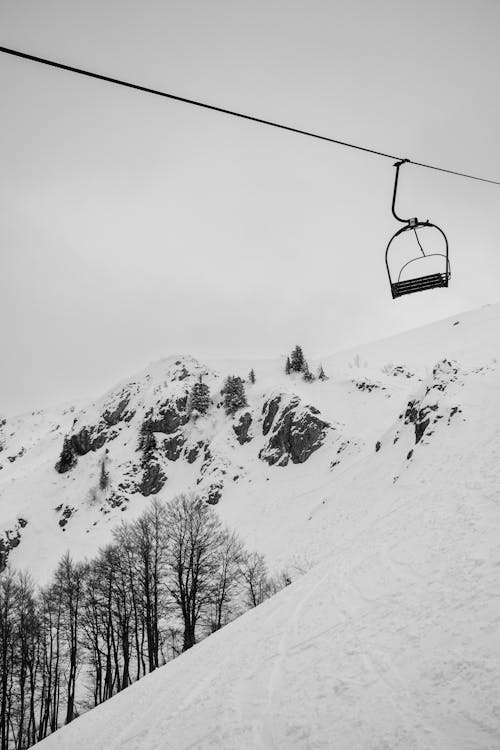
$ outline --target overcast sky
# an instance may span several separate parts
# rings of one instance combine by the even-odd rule
[[[391,301],[383,260],[386,242],[397,227],[389,210],[394,172],[391,161],[0,55],[1,124],[0,153],[0,412],[8,414],[85,395],[95,395],[154,360],[173,353],[252,358],[280,356],[298,341],[310,357],[319,356],[499,300],[500,261],[499,244],[500,188],[410,166],[401,173],[401,213],[435,220],[449,233],[453,276],[450,288]],[[499,0],[339,0],[183,0],[0,0],[0,44],[313,131],[417,160],[500,179],[500,100],[498,95],[500,12]]]

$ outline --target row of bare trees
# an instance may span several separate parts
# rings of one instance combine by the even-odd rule
[[[113,543],[100,550],[96,557],[84,563],[74,562],[68,553],[62,558],[49,585],[38,591],[28,575],[7,569],[0,577],[0,750],[24,750],[79,714],[97,705],[195,644],[198,640],[219,629],[247,609],[256,606],[289,582],[286,574],[271,579],[261,554],[248,552],[236,534],[224,527],[213,509],[195,496],[181,495],[165,505],[155,500],[137,520],[123,524],[115,530]]]

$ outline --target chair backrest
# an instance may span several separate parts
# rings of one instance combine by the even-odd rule
[[[427,275],[433,275],[436,273],[443,273],[449,276],[450,274],[450,270],[449,261],[446,255],[442,253],[432,253],[414,258],[408,261],[402,266],[398,275],[397,282],[401,281],[402,274],[410,265],[415,264],[412,269],[412,277],[419,277]],[[428,264],[427,260],[433,258],[441,258],[443,262],[438,265],[435,261]],[[425,273],[421,272],[424,270],[424,266],[428,267]]]
[[[448,279],[451,275],[448,251],[448,242],[445,234],[438,226],[427,221],[412,225],[408,224],[397,231],[391,238],[387,246],[385,256],[387,272],[391,285],[400,281],[403,273],[410,265],[419,262],[412,271],[426,264],[433,267],[428,275],[419,271],[415,273],[416,278],[437,273],[444,273]],[[405,258],[398,263],[393,257],[389,263],[389,258],[395,246],[394,242],[398,237],[408,238],[405,242],[411,242],[409,232],[415,235],[415,251],[421,254],[408,258],[409,254],[413,255],[413,247],[405,247]],[[423,246],[416,229],[434,229],[434,236],[439,238],[443,252],[425,252],[425,241]],[[427,258],[441,258],[443,262],[441,267],[436,268],[436,262],[427,263]]]

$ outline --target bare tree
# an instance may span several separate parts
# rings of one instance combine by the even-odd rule
[[[103,548],[87,563],[75,563],[68,553],[59,562],[51,583],[42,590],[36,590],[29,576],[6,570],[0,577],[0,750],[23,750],[57,730],[62,721],[69,723],[78,714],[77,705],[87,707],[101,703],[150,671],[194,645],[199,637],[218,630],[248,606],[255,606],[290,581],[285,574],[269,580],[263,555],[249,554],[236,534],[223,527],[215,510],[196,495],[180,495],[165,506],[155,498],[138,520],[123,524],[115,531],[113,543]]]
[[[10,724],[10,718],[12,702],[13,656],[13,635],[14,625],[13,616],[15,589],[14,574],[8,568],[0,578],[0,750],[9,750]]]
[[[180,612],[184,627],[183,652],[196,644],[196,627],[202,613],[209,605],[213,591],[213,583],[219,564],[218,556],[222,528],[221,523],[214,510],[195,495],[180,495],[171,502],[167,508],[167,523],[170,537],[168,551],[169,575],[168,581],[169,591]]]
[[[148,665],[150,673],[159,666],[161,641],[159,628],[161,619],[165,612],[165,602],[161,591],[167,563],[168,533],[167,512],[162,503],[155,498],[148,509],[130,528],[128,536],[122,534],[122,540],[128,547],[128,558],[138,582],[141,608],[144,615],[146,634]]]
[[[240,570],[244,585],[245,599],[246,606],[256,607],[270,596],[267,566],[263,555],[256,552],[246,553],[240,563]]]
[[[240,566],[244,558],[244,551],[243,544],[239,538],[234,532],[224,529],[215,541],[218,547],[217,552],[218,566],[214,573],[210,603],[210,631],[214,632],[222,627],[231,619],[234,611],[232,606],[240,586],[241,574]]]
[[[62,622],[65,645],[67,650],[66,659],[67,668],[66,677],[66,724],[71,722],[75,716],[75,701],[76,679],[79,662],[80,649],[79,645],[80,621],[80,616],[83,598],[83,584],[87,566],[72,561],[71,557],[68,552],[60,561],[55,574],[55,584],[56,594],[62,602],[63,615]]]

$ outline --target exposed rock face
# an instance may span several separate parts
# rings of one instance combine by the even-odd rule
[[[157,449],[157,444],[156,439],[154,433],[150,431],[148,425],[143,424],[140,429],[139,433],[138,450],[141,450],[145,453],[150,453]]]
[[[185,439],[182,433],[178,433],[177,435],[168,438],[163,441],[163,449],[168,459],[172,461],[176,461],[179,457],[185,442]]]
[[[129,396],[127,395],[122,398],[114,409],[105,410],[102,416],[105,423],[109,426],[115,426],[121,421],[130,421],[134,415],[134,411],[126,411],[129,401]]]
[[[65,437],[59,460],[54,467],[58,473],[65,473],[75,466],[77,462],[77,457],[74,450],[71,438]]]
[[[71,442],[75,453],[79,456],[83,456],[92,451],[96,451],[104,445],[106,441],[106,434],[100,431],[96,434],[96,428],[90,428],[85,426],[77,433],[71,436]]]
[[[448,415],[448,425],[453,415],[461,411],[458,406],[449,407],[442,397],[450,384],[456,382],[459,372],[457,363],[444,359],[435,365],[430,379],[422,385],[419,393],[409,400],[403,413],[399,414],[399,419],[407,426],[411,425],[414,429],[415,445],[419,444],[425,436],[431,436],[434,430],[429,428]],[[399,440],[402,428],[398,428],[391,442],[394,444]],[[375,447],[377,452],[382,445],[382,441],[378,441]],[[413,456],[413,448],[407,455],[408,460]]]
[[[277,396],[264,404],[263,411],[264,416],[263,427],[263,436],[267,435],[271,427],[280,407],[282,396]]]
[[[186,450],[186,459],[189,464],[194,463],[197,459],[200,453],[200,451],[206,448],[204,441],[200,441],[195,445]]]
[[[75,508],[68,505],[59,504],[55,510],[62,515],[58,522],[59,526],[64,530],[64,528],[75,511]]]
[[[152,494],[157,494],[163,487],[167,479],[160,466],[154,459],[144,461],[143,467],[144,467],[142,478],[136,490],[144,496],[148,496]]]
[[[426,430],[430,423],[431,419],[430,415],[432,411],[436,411],[438,408],[438,404],[432,404],[422,407],[418,401],[409,401],[404,417],[404,423],[407,424],[413,423],[415,431],[415,443],[418,444],[422,438]]]
[[[176,461],[180,456],[186,440],[181,428],[189,420],[185,411],[186,403],[186,397],[180,397],[173,401],[168,400],[161,405],[156,414],[154,410],[150,409],[141,425],[139,437],[139,448],[143,453],[142,463],[143,469],[142,478],[137,487],[137,491],[146,496],[158,493],[163,487],[167,479],[158,460],[158,456],[164,454],[170,461]],[[162,433],[170,436],[160,442],[156,433]]]
[[[21,540],[21,529],[25,528],[28,522],[23,518],[19,518],[13,529],[5,530],[0,538],[0,573],[4,571],[7,565],[8,556],[10,551],[19,545]]]
[[[59,460],[55,468],[60,474],[68,471],[76,464],[77,458],[100,449],[108,442],[114,439],[118,433],[116,426],[121,422],[129,422],[136,413],[128,408],[130,395],[126,392],[115,407],[106,409],[96,426],[84,426],[65,440]],[[167,401],[161,406],[156,416],[151,408],[142,424],[139,439],[139,448],[145,452],[153,451],[157,447],[154,433],[158,432],[170,435],[177,432],[188,420],[185,410],[187,397],[178,397],[175,402]],[[167,456],[172,460],[177,460],[184,441],[179,435],[170,441],[166,441],[164,446]]]
[[[263,411],[264,416],[263,429],[264,435],[271,433],[267,444],[260,452],[259,457],[271,465],[286,466],[291,458],[293,463],[304,463],[312,453],[322,445],[327,431],[332,427],[318,416],[320,412],[313,407],[302,405],[298,397],[280,394],[264,404]]]
[[[143,424],[151,432],[160,432],[166,434],[173,434],[181,427],[187,423],[189,416],[185,413],[186,399],[180,397],[176,402],[166,401],[159,409],[157,416],[153,416],[152,409],[148,414]]]
[[[361,391],[366,391],[371,393],[374,390],[387,390],[384,386],[379,383],[368,381],[366,378],[361,380],[354,380],[353,382],[356,388]]]
[[[458,366],[454,362],[444,359],[437,363],[433,369],[431,382],[426,386],[423,398],[409,401],[404,416],[404,424],[414,424],[415,434],[415,444],[419,443],[431,422],[432,412],[436,412],[439,407],[439,395],[445,391],[449,384],[456,381],[458,373]]]
[[[129,422],[136,413],[132,410],[128,410],[130,396],[126,391],[115,406],[105,409],[97,425],[95,426],[85,426],[71,436],[71,440],[75,453],[79,456],[83,456],[92,451],[96,451],[103,447],[105,443],[115,438],[117,434],[117,430],[109,429],[117,426],[121,422]]]
[[[108,436],[111,440],[114,435],[109,436],[103,431],[101,426],[97,428],[84,426],[77,433],[65,438],[59,459],[55,466],[57,473],[64,473],[68,471],[76,465],[78,456],[83,456],[92,451],[98,450],[105,444]]]
[[[236,435],[238,441],[240,445],[250,442],[252,440],[252,436],[249,435],[249,430],[252,423],[252,418],[251,413],[247,412],[240,416],[239,421],[236,425],[233,425],[233,429]]]
[[[166,461],[181,461],[199,466],[193,478],[200,493],[210,505],[218,503],[222,497],[227,474],[234,471],[233,463],[238,451],[228,453],[223,449],[222,434],[234,450],[236,442],[241,446],[249,444],[255,436],[256,418],[250,407],[243,408],[226,421],[222,414],[214,416],[214,425],[208,421],[196,425],[190,420],[188,410],[189,386],[179,383],[172,387],[171,382],[186,380],[186,368],[179,362],[174,373],[168,373],[168,378],[153,386],[146,381],[146,399],[140,392],[140,388],[134,383],[110,396],[96,414],[95,407],[75,418],[70,432],[66,438],[56,468],[60,473],[69,472],[77,461],[88,461],[89,471],[95,464],[97,457],[82,458],[105,448],[115,461],[113,479],[106,491],[105,507],[123,507],[135,492],[147,496],[161,492],[170,473]],[[260,458],[270,464],[304,463],[323,443],[326,433],[331,427],[314,407],[305,405],[297,395],[275,391],[268,399],[263,410],[263,432],[266,444],[259,454]],[[119,437],[116,454],[109,443]],[[123,460],[132,451],[136,455]],[[215,425],[217,431],[215,435],[210,434]]]
[[[216,505],[222,497],[222,491],[223,487],[222,484],[215,484],[210,486],[207,497],[207,503],[210,505]]]

